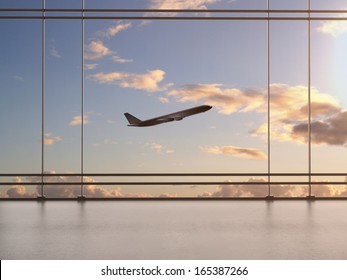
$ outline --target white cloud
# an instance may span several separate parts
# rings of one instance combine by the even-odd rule
[[[85,64],[84,66],[85,70],[91,70],[95,69],[98,65],[99,64]]]
[[[159,97],[159,101],[164,104],[165,104],[169,103],[169,99],[165,97]]]
[[[55,58],[62,58],[62,56],[60,52],[59,52],[55,46],[51,46],[49,49],[49,52],[50,56],[54,57]]]
[[[158,84],[164,79],[165,73],[163,70],[156,69],[158,70],[151,70],[146,73],[142,74],[135,73],[115,72],[105,73],[101,72],[88,76],[96,81],[103,84],[117,84],[123,88],[130,88],[140,90],[144,90],[150,92],[161,91],[166,88]]]
[[[23,77],[18,75],[13,75],[15,76],[11,76],[18,81],[24,82],[22,81],[24,81],[24,78]]]
[[[317,31],[337,37],[347,32],[347,22],[343,20],[332,20],[330,21],[324,21],[321,26],[317,28]]]
[[[82,125],[82,117],[83,116],[79,115],[74,117],[73,118],[69,123],[70,126],[73,126]],[[89,123],[88,118],[88,116],[84,116],[83,121],[84,125],[88,124]]]
[[[258,149],[252,148],[243,148],[232,146],[216,146],[212,147],[205,147],[201,148],[204,152],[217,155],[231,155],[244,158],[260,160],[264,160],[268,157],[267,156],[264,152]]]
[[[112,62],[113,61],[117,63],[129,63],[133,62],[133,59],[126,59],[119,56],[113,56],[112,58]]]
[[[55,136],[51,134],[53,133],[45,133],[44,136],[44,144],[47,145],[53,145],[57,142],[62,141],[61,137],[59,136]]]
[[[145,145],[148,147],[152,150],[158,153],[164,153],[169,154],[174,153],[174,150],[170,148],[168,148],[165,146],[164,146],[161,144],[153,142],[154,143],[149,143]]]
[[[87,52],[85,55],[85,59],[92,60],[94,60],[102,58],[106,56],[114,54],[111,50],[104,45],[102,41],[96,40],[98,41],[92,41],[87,47]]]
[[[163,148],[164,147],[160,144],[156,143],[153,143],[149,144],[150,149],[151,149],[157,152],[161,152]]]
[[[109,37],[117,35],[117,34],[123,30],[125,30],[131,27],[133,25],[130,23],[126,23],[118,22],[117,24],[108,28],[105,34],[105,35]]]

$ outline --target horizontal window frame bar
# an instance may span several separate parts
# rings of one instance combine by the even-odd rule
[[[214,20],[219,21],[226,20],[230,21],[234,20],[245,21],[245,20],[250,21],[289,21],[346,21],[347,17],[274,17],[270,16],[256,17],[234,17],[230,16],[226,17],[200,17],[196,16],[186,17],[178,17],[170,16],[172,17],[162,16],[6,16],[0,15],[0,20],[198,20],[205,21]]]
[[[292,181],[281,181],[277,182],[271,181],[258,181],[254,182],[246,181],[247,182],[241,181],[234,182],[218,181],[214,182],[208,181],[196,181],[188,182],[190,181],[179,182],[169,181],[157,182],[159,181],[151,182],[124,182],[110,181],[108,182],[0,182],[0,186],[26,185],[30,186],[33,185],[35,186],[40,185],[46,186],[47,185],[60,185],[79,186],[83,185],[96,186],[101,185],[124,186],[150,186],[167,185],[172,186],[187,185],[185,186],[194,185],[237,185],[241,186],[246,185],[282,185],[286,186],[291,185],[303,185],[307,186],[311,184],[312,186],[319,185],[347,185],[347,182],[335,181],[330,182],[320,181],[314,182]]]
[[[212,177],[217,176],[221,176],[225,177],[230,176],[236,177],[238,176],[257,177],[266,176],[275,177],[282,176],[280,177],[288,176],[292,177],[307,176],[326,176],[330,177],[335,176],[347,176],[347,173],[333,173],[329,172],[311,173],[285,173],[279,172],[277,173],[42,173],[0,173],[0,177],[55,177],[62,176],[71,177],[75,176],[92,177],[203,177],[210,176]]]
[[[306,9],[290,9],[286,10],[280,9],[220,9],[163,9],[101,9],[87,9],[89,8],[81,9],[53,9],[45,8],[47,9],[35,8],[31,9],[9,8],[1,8],[0,12],[42,12],[46,13],[55,12],[61,12],[66,13],[70,12],[93,13],[153,13],[312,13],[347,13],[347,9],[339,10],[325,10],[314,9],[310,10]]]
[[[273,197],[267,198],[269,197],[90,197],[84,196],[86,197],[68,197],[64,198],[58,197],[39,197],[35,198],[31,197],[9,198],[1,198],[0,196],[0,201],[36,201],[40,202],[51,201],[75,201],[79,202],[90,201],[234,201],[266,201],[271,203],[273,201],[298,201],[296,200],[312,202],[318,200],[327,200],[325,201],[334,200],[347,200],[347,197],[329,197],[317,196],[313,198],[305,196],[299,197],[291,197],[285,196]]]

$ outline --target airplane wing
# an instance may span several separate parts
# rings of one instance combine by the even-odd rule
[[[160,124],[173,121],[179,121],[188,116],[189,116],[200,113],[210,110],[212,106],[207,105],[204,105],[200,106],[184,110],[166,115],[146,120],[143,121],[139,119],[128,113],[124,114],[127,119],[129,123],[128,126],[135,126],[140,127],[151,126]]]

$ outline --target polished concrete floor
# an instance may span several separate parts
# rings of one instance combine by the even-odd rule
[[[28,201],[0,201],[0,259],[347,259],[347,201],[135,201],[48,201],[44,202]]]

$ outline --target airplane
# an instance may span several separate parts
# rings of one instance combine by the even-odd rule
[[[191,108],[173,113],[166,115],[146,120],[141,120],[135,117],[129,113],[124,113],[124,114],[127,119],[129,123],[128,126],[143,127],[152,126],[168,122],[175,121],[179,121],[186,117],[204,112],[209,110],[213,107],[212,106],[206,105],[202,105],[200,106]]]

